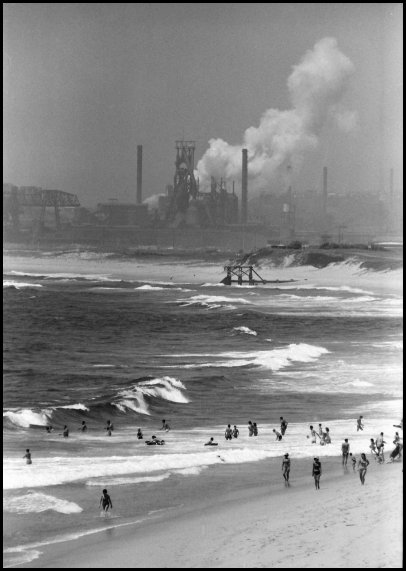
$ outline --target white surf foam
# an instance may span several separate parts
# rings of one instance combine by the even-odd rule
[[[245,326],[241,326],[233,328],[234,331],[239,331],[239,332],[255,336],[257,336],[257,332]]]
[[[78,504],[46,494],[32,491],[27,492],[29,493],[20,496],[4,498],[3,501],[3,509],[8,512],[21,514],[28,513],[39,513],[44,511],[51,510],[61,513],[66,514],[81,513],[83,510]]]
[[[3,417],[6,417],[14,424],[21,427],[27,428],[31,425],[47,426],[52,415],[52,410],[48,410],[46,409],[39,412],[35,412],[30,409],[21,409],[23,410],[13,411],[9,410],[3,413]]]
[[[145,397],[158,398],[171,402],[182,403],[189,403],[188,398],[183,394],[182,390],[187,390],[181,381],[173,377],[165,376],[161,378],[157,378],[137,383],[133,387],[122,390],[117,394],[118,400],[111,403],[124,413],[126,409],[131,410],[137,413],[150,415],[149,409]]]
[[[3,288],[14,288],[18,289],[29,288],[39,288],[44,287],[40,284],[32,283],[15,281],[11,280],[3,280]]]

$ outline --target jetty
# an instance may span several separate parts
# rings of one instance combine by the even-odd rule
[[[261,277],[252,265],[242,265],[238,264],[236,265],[227,265],[223,268],[227,275],[220,281],[225,285],[231,285],[235,283],[239,285],[253,285],[273,283],[288,283],[298,281],[293,279],[285,280],[266,280]]]

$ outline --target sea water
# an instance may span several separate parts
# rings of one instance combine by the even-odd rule
[[[292,458],[312,458],[315,446],[308,437],[309,425],[329,427],[332,445],[316,447],[318,456],[339,455],[343,439],[349,437],[353,453],[368,452],[369,438],[384,432],[389,448],[402,412],[402,303],[400,270],[370,271],[351,261],[318,269],[310,267],[265,267],[260,271],[265,278],[296,281],[255,286],[221,286],[222,265],[172,259],[171,263],[142,262],[87,252],[22,258],[4,256],[3,290],[4,388],[3,394],[5,553],[5,567],[38,558],[42,545],[90,534],[106,526],[97,509],[101,488],[108,487],[113,499],[165,486],[167,490],[205,472],[210,465],[253,463],[290,453]],[[122,502],[120,518],[109,520],[109,526],[129,525],[140,514],[132,502]],[[155,503],[146,493],[143,514],[171,508],[171,500]],[[272,429],[279,429],[281,415],[290,423],[282,444],[276,440]],[[240,436],[227,443],[223,434],[227,424],[238,425]],[[249,437],[247,426],[249,419],[260,427],[258,437]],[[164,446],[145,446],[153,434],[166,441]],[[364,417],[365,431],[356,431],[356,420],[361,413]],[[23,457],[26,447],[31,449],[33,464],[27,466]],[[217,448],[203,447],[211,436],[220,444]],[[107,419],[115,425],[111,437],[105,430]],[[71,429],[68,439],[60,435],[65,424]],[[171,426],[168,432],[160,430],[163,418]],[[83,419],[89,428],[85,434],[79,430]],[[138,427],[144,433],[143,441],[136,438]],[[54,432],[46,433],[45,426],[52,425]]]

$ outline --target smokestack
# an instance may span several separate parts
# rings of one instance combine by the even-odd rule
[[[247,194],[248,190],[247,186],[248,174],[248,168],[247,149],[242,149],[242,186],[241,209],[241,223],[246,225],[247,221]]]
[[[326,214],[327,210],[327,195],[328,197],[327,188],[327,168],[325,165],[323,168],[323,213]]]
[[[137,205],[142,203],[142,153],[143,149],[142,145],[138,145],[137,148],[137,182],[136,201]]]

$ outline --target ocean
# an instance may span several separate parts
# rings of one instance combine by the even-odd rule
[[[255,286],[221,285],[224,262],[195,259],[146,257],[142,259],[83,251],[18,255],[6,252],[3,259],[3,318],[4,374],[3,405],[4,567],[28,562],[38,557],[43,544],[73,539],[94,532],[107,525],[94,509],[105,486],[115,499],[130,492],[142,497],[142,503],[122,502],[119,518],[108,520],[108,526],[121,526],[170,506],[161,493],[154,497],[153,490],[165,487],[166,494],[203,473],[212,465],[262,462],[289,452],[292,458],[313,458],[315,447],[307,437],[310,425],[329,427],[333,444],[316,448],[319,456],[339,455],[343,438],[349,437],[353,453],[368,452],[369,439],[384,431],[389,447],[402,415],[402,270],[367,270],[355,259],[321,268],[292,265],[288,256],[279,266],[264,262],[258,271],[265,278],[282,282]],[[279,429],[281,415],[290,423],[282,444],[276,441],[272,429]],[[238,425],[240,436],[228,443],[223,436],[227,424]],[[248,420],[258,423],[259,437],[248,437]],[[145,446],[153,434],[166,441],[164,446]],[[357,433],[356,419],[363,414],[366,430]],[[33,465],[26,465],[23,457],[28,447],[32,454]],[[211,436],[220,444],[217,448],[203,447]],[[115,427],[111,436],[104,430],[109,419]],[[68,439],[60,436],[65,425],[71,430]],[[84,434],[79,429],[83,420],[89,428]],[[138,427],[144,433],[143,441],[136,438]],[[160,430],[164,418],[171,430]],[[45,426],[52,425],[54,431],[48,434]]]

